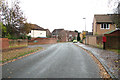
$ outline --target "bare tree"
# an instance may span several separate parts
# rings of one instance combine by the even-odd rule
[[[12,7],[10,8],[7,1],[6,3],[5,1],[3,2],[1,8],[2,6],[1,10],[2,16],[2,20],[3,24],[7,27],[7,34],[8,32],[11,36],[18,37],[19,32],[20,34],[19,27],[23,26],[22,25],[26,20],[23,15],[23,13],[19,5],[21,3],[17,0],[13,1],[15,2],[12,2]]]
[[[120,0],[108,0],[108,7],[111,7],[109,8],[114,7],[117,5],[118,5],[118,4],[120,1]]]
[[[109,7],[113,7],[111,6],[115,7],[114,10],[114,12],[112,13],[114,13],[112,17],[113,22],[115,23],[117,28],[120,28],[120,0],[109,0],[109,4],[108,2]]]

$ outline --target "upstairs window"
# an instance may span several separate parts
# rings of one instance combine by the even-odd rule
[[[110,29],[109,24],[101,24],[101,29],[109,29],[109,27]]]

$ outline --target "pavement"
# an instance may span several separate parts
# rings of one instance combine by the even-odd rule
[[[103,65],[107,70],[112,77],[115,78],[119,78],[120,80],[120,56],[119,58],[120,55],[119,55],[116,53],[112,51],[105,50],[98,48],[93,47],[88,45],[85,45],[80,43],[76,43],[77,45],[89,51],[95,56],[97,57],[97,58]]]
[[[97,65],[93,60],[89,54],[87,53],[82,49],[77,46],[76,46],[72,43],[58,43],[49,46],[44,50],[23,58],[10,63],[6,64],[2,66],[2,77],[5,78],[100,78],[99,71],[100,71]]]

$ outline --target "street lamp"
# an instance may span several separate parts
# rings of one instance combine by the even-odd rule
[[[86,18],[82,18],[85,20],[85,46],[86,44]]]
[[[85,32],[86,30],[86,18],[82,18],[85,20]]]

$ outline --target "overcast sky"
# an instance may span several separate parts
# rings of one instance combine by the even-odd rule
[[[78,30],[80,32],[84,30],[85,30],[85,20],[82,18],[86,18],[86,30],[88,31],[92,31],[92,25],[94,14],[106,14],[112,12],[108,6],[108,0],[20,0],[21,4],[21,8],[23,11],[28,20],[27,21],[31,23],[36,24],[44,28],[47,28],[51,30],[49,31],[53,31],[53,29],[63,28],[67,30],[73,30],[71,31]]]

